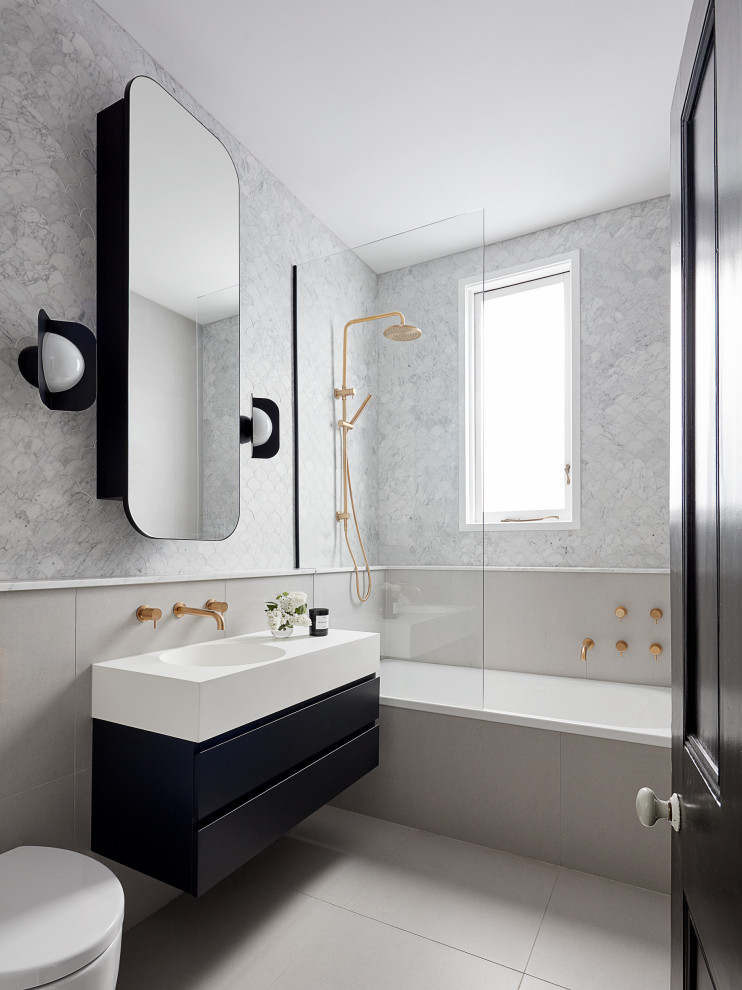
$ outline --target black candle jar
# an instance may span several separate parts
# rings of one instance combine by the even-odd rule
[[[318,607],[309,609],[309,615],[311,622],[311,626],[309,631],[309,635],[314,636],[327,636],[329,629],[329,608]]]

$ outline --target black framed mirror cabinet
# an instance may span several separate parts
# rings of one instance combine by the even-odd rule
[[[142,534],[151,538],[223,540],[234,531],[240,515],[239,182],[232,158],[217,137],[153,79],[138,76],[128,83],[124,98],[98,114],[98,498],[121,499],[130,523]]]

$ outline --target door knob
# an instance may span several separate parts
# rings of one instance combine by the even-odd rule
[[[651,788],[643,787],[638,791],[636,799],[636,808],[638,817],[642,825],[646,827],[652,827],[661,819],[668,820],[676,832],[680,830],[681,822],[680,797],[674,792],[668,801],[659,799]]]

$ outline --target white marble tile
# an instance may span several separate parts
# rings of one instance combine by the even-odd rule
[[[0,7],[0,61],[8,153],[0,162],[0,313],[0,378],[3,382],[0,419],[0,580],[175,574],[197,576],[207,573],[291,566],[293,558],[292,508],[291,264],[342,250],[342,244],[128,35],[91,0],[41,0],[31,5],[19,0],[4,0]],[[16,369],[21,338],[34,335],[37,311],[42,305],[54,319],[78,320],[96,330],[95,157],[97,112],[122,98],[127,80],[141,73],[157,80],[221,139],[233,157],[241,183],[241,390],[274,398],[282,412],[281,451],[272,461],[250,460],[242,450],[242,517],[236,532],[224,542],[150,541],[132,530],[119,503],[96,500],[95,407],[80,413],[49,413]],[[375,278],[360,261],[353,259],[360,281],[375,285]],[[357,495],[365,499],[363,472],[357,479]],[[361,298],[348,301],[353,315],[363,307]],[[368,451],[374,450],[373,431],[366,429]]]
[[[482,250],[470,251],[379,276],[379,301],[382,309],[399,307],[425,330],[413,353],[390,347],[379,351],[379,476],[380,560],[387,564],[490,563],[494,564],[661,567],[668,564],[669,366],[669,200],[662,198],[617,209],[488,246],[485,255],[485,269],[493,271],[580,248],[581,256],[581,529],[569,531],[462,533],[458,529],[459,388],[457,280],[482,269]]]

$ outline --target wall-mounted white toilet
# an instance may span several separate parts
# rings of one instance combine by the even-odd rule
[[[117,981],[124,910],[124,895],[120,882],[109,869],[92,858],[68,850],[36,846],[22,846],[0,855],[0,990],[25,990],[42,987],[46,990],[114,990]]]

